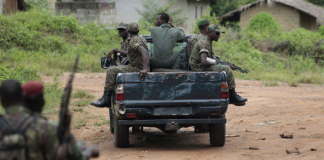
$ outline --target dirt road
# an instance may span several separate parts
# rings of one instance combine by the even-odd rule
[[[85,106],[83,113],[75,113],[73,116],[77,118],[87,117],[86,125],[72,131],[78,139],[98,146],[101,151],[101,155],[99,159],[105,160],[114,159],[152,159],[156,160],[169,159],[189,160],[204,159],[217,159],[236,160],[253,159],[257,160],[268,159],[324,159],[324,86],[316,85],[301,84],[297,87],[291,87],[284,83],[280,83],[279,86],[271,87],[266,87],[259,81],[237,80],[237,91],[243,96],[248,98],[249,100],[246,106],[240,107],[230,105],[226,115],[227,119],[227,135],[237,135],[240,137],[227,137],[225,146],[221,148],[214,148],[209,146],[209,137],[208,133],[194,133],[192,128],[181,129],[177,134],[167,135],[158,130],[151,128],[145,128],[143,133],[130,134],[130,139],[131,147],[123,149],[115,148],[113,144],[113,135],[109,130],[109,124],[101,125],[96,124],[96,121],[109,119],[108,109],[95,108],[89,105]],[[99,74],[77,74],[75,80],[74,87],[78,89],[84,90],[95,95],[94,101],[102,95],[105,74]],[[287,154],[285,150],[295,150],[296,146],[299,150],[301,154]],[[281,134],[292,134],[294,139],[284,139],[279,136]],[[59,79],[65,82],[67,76],[63,76]],[[259,150],[250,150],[249,147],[255,147]],[[45,81],[50,81],[51,77],[45,77]],[[311,152],[311,147],[317,150]]]

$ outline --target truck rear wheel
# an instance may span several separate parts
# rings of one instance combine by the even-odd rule
[[[210,142],[211,146],[219,147],[223,147],[225,143],[225,138],[226,130],[225,123],[221,123],[223,124],[210,124],[209,126],[209,130]]]
[[[109,108],[109,112],[110,122],[110,131],[113,135],[114,133],[114,116],[112,108]]]
[[[127,147],[129,146],[129,127],[125,125],[118,125],[118,120],[115,115],[114,118],[114,145],[117,147],[122,147],[120,148]]]

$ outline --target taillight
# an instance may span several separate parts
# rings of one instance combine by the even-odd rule
[[[221,99],[228,99],[229,95],[228,85],[227,82],[221,82],[221,87],[220,85],[221,89]]]
[[[136,114],[134,113],[127,113],[127,118],[136,118]]]
[[[124,85],[123,84],[119,84],[116,89],[116,100],[124,100]]]

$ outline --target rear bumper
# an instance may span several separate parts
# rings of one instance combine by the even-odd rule
[[[226,123],[226,119],[224,118],[216,118],[214,119],[163,119],[145,120],[118,120],[118,125],[159,125],[172,124],[176,123],[177,124],[191,125],[200,124],[214,124],[218,123],[222,124]]]
[[[226,113],[228,105],[226,102],[225,104],[221,104],[216,106],[180,106],[160,107],[127,107],[123,106],[122,109],[124,111],[123,114],[119,114],[123,117],[129,113],[134,113],[139,116],[145,117],[146,116],[200,116],[219,115],[223,115]],[[116,110],[120,109],[121,105],[115,105],[117,106]]]

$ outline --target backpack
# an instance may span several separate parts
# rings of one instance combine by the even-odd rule
[[[24,117],[18,119],[19,123],[18,122],[19,125],[15,127],[11,126],[8,121],[7,119],[2,116],[0,119],[0,160],[29,160],[29,155],[25,133],[27,129],[30,125],[34,118],[29,116],[22,116]]]

